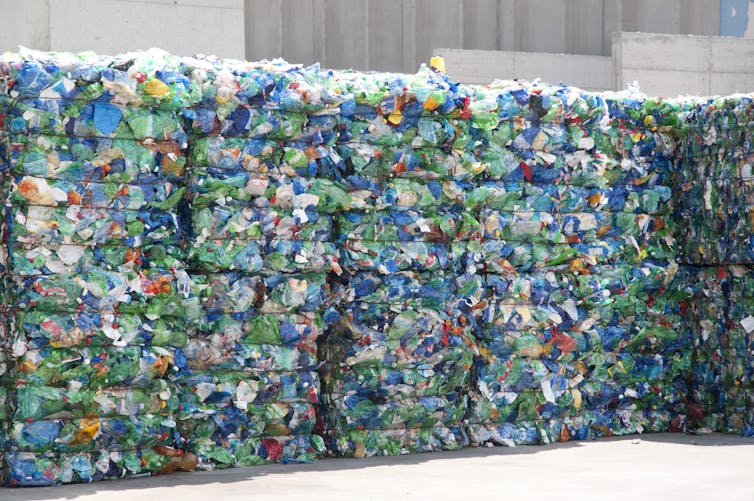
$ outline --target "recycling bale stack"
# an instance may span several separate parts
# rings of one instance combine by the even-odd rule
[[[3,310],[7,332],[7,370],[2,381],[8,393],[8,434],[3,456],[3,482],[11,486],[31,486],[115,478],[192,467],[195,461],[173,448],[178,401],[167,378],[175,365],[175,355],[185,340],[183,318],[191,302],[180,243],[182,236],[178,220],[178,204],[182,200],[185,138],[179,113],[190,99],[190,85],[181,73],[181,62],[168,54],[153,52],[108,58],[86,55],[28,53],[3,55],[0,72],[6,88],[0,120],[3,126],[4,236]]]
[[[696,409],[693,426],[701,429],[754,435],[754,388],[752,380],[754,337],[754,248],[754,156],[752,152],[752,101],[750,96],[733,96],[725,98],[698,99],[685,118],[687,129],[684,135],[677,178],[677,218],[683,231],[678,250],[691,300],[686,324],[694,335],[692,392],[689,397]]]
[[[327,275],[338,271],[337,254],[332,232],[332,213],[349,203],[348,193],[332,180],[339,161],[332,148],[335,139],[338,107],[317,73],[289,65],[199,60],[189,74],[202,95],[199,105],[185,113],[191,133],[189,190],[191,237],[188,253],[193,287],[201,301],[201,315],[192,320],[186,353],[189,369],[177,377],[182,404],[178,425],[187,449],[198,455],[201,468],[217,468],[279,461],[286,462],[309,461],[323,454],[322,438],[314,433],[319,392],[317,341],[325,330],[324,310],[331,297]]]
[[[572,88],[532,85],[502,84],[478,89],[471,102],[472,120],[486,123],[477,140],[467,145],[485,166],[484,176],[499,183],[507,198],[505,205],[489,207],[503,197],[479,197],[483,235],[478,252],[469,254],[469,266],[483,276],[487,293],[471,308],[480,354],[474,370],[474,388],[468,426],[472,443],[527,444],[650,431],[667,431],[683,410],[676,386],[679,371],[687,362],[676,301],[665,291],[675,272],[670,176],[675,148],[676,105],[621,95],[588,94]]]
[[[0,303],[0,455],[4,455],[7,447],[8,411],[9,407],[6,374],[10,357],[11,341],[7,331],[7,314],[4,304]],[[9,145],[4,127],[0,126],[0,197],[5,198],[6,194]],[[0,125],[4,119],[10,98],[8,92],[9,81],[7,64],[0,58]],[[7,260],[6,225],[1,222],[6,220],[6,207],[3,203],[0,207],[0,277],[4,277],[8,259]],[[0,289],[0,299],[4,299],[4,291]],[[3,464],[0,460],[0,472],[3,468]],[[0,287],[4,287],[4,279],[0,285]]]
[[[631,92],[594,94],[567,87],[502,81],[488,86],[460,86],[424,67],[415,76],[301,68],[279,61],[255,63],[209,58],[177,58],[158,51],[111,57],[27,52],[0,56],[0,298],[0,448],[5,485],[44,485],[173,471],[313,460],[325,453],[361,457],[495,444],[517,445],[650,431],[717,430],[754,435],[752,352],[754,329],[754,193],[750,98],[655,100]]]
[[[476,169],[454,142],[469,133],[467,92],[425,67],[416,75],[338,73],[333,78],[343,89],[344,101],[340,108],[337,150],[346,165],[341,174],[352,195],[352,209],[334,216],[343,273],[337,280],[338,316],[322,345],[326,442],[334,454],[357,457],[400,454],[459,448],[469,443],[462,423],[468,411],[471,364],[476,351],[469,324],[457,303],[478,292],[476,277],[465,274],[462,261],[466,247],[477,230],[477,221],[463,210],[464,181]]]

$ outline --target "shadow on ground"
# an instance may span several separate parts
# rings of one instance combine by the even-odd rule
[[[395,467],[418,464],[440,459],[445,460],[462,459],[481,459],[494,456],[509,456],[547,453],[568,448],[581,447],[590,442],[652,442],[686,446],[718,447],[745,446],[754,447],[754,438],[716,433],[699,435],[676,433],[660,433],[602,438],[590,441],[572,441],[541,445],[512,447],[470,447],[455,451],[445,451],[389,457],[373,457],[360,459],[331,457],[309,464],[277,464],[203,472],[179,472],[164,476],[156,476],[51,487],[12,489],[0,489],[0,501],[29,501],[53,499],[73,499],[96,494],[106,499],[110,492],[198,485],[219,484],[229,484],[251,480],[268,475],[285,475],[305,472],[357,470],[384,466]]]

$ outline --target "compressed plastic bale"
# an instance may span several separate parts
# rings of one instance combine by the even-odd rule
[[[516,446],[521,445],[547,444],[560,441],[593,439],[598,437],[617,436],[647,432],[656,432],[679,431],[683,420],[681,416],[666,412],[617,410],[609,410],[600,412],[585,412],[583,416],[561,419],[522,421],[516,423],[490,424],[473,424],[468,426],[469,438],[474,445],[486,444]]]
[[[218,109],[229,110],[240,104],[253,104],[290,111],[302,111],[313,113],[327,110],[338,105],[341,101],[342,87],[333,81],[331,71],[321,71],[318,65],[305,68],[297,64],[290,64],[282,60],[252,62],[230,59],[219,61],[213,56],[200,58],[191,62],[191,72],[201,84],[201,91],[205,103]]]
[[[293,240],[324,241],[331,240],[332,220],[330,215],[302,209],[288,210],[273,208],[257,208],[246,206],[213,205],[213,206],[196,208],[192,212],[192,228],[199,243],[207,240],[220,238],[257,239],[264,238],[268,239],[277,238]]]
[[[437,272],[430,273],[411,271],[404,271],[385,274],[377,272],[364,272],[344,273],[339,276],[336,283],[339,290],[337,294],[340,301],[349,302],[354,301],[379,304],[399,304],[433,308],[452,308],[467,297],[475,297],[481,286],[477,277],[469,274]]]
[[[675,333],[677,328],[658,326],[646,321],[628,323],[618,323],[607,327],[583,326],[576,326],[570,330],[551,328],[543,330],[508,330],[496,327],[480,330],[477,339],[484,342],[483,349],[502,359],[510,357],[525,357],[534,359],[571,361],[593,352],[608,354],[624,353],[653,355],[660,353],[674,354],[688,348],[688,339]]]
[[[45,452],[41,453],[23,452],[9,452],[4,455],[3,482],[6,486],[15,487],[48,486],[76,482],[89,482],[133,477],[159,473],[169,473],[177,469],[192,471],[196,469],[197,459],[193,454],[185,454],[179,449],[159,446],[153,449],[121,450],[109,451],[105,450],[73,453],[65,453]]]
[[[375,456],[386,456],[445,450],[456,450],[468,445],[469,441],[466,433],[463,427],[435,427],[427,428],[360,430],[356,429],[338,430],[326,433],[327,444],[333,454],[340,456],[361,458]]]
[[[548,152],[540,150],[522,149],[512,150],[505,147],[506,139],[501,139],[502,144],[455,146],[449,153],[446,148],[372,145],[356,140],[336,145],[338,156],[335,160],[342,158],[345,165],[338,171],[349,179],[354,176],[384,179],[410,179],[435,180],[523,182],[591,187],[605,187],[611,184],[643,184],[650,180],[656,182],[667,181],[671,163],[668,158],[648,158],[644,156],[611,158],[605,155],[595,156],[582,149]]]
[[[44,385],[52,382],[81,385],[109,387],[114,386],[150,386],[154,380],[162,379],[175,365],[175,348],[157,346],[149,347],[125,346],[127,347],[87,348],[83,347],[71,348],[52,348],[30,349],[18,354],[9,368],[11,373],[32,384]]]
[[[193,316],[198,308],[198,299],[190,297],[190,287],[188,274],[180,270],[162,270],[153,268],[128,272],[110,272],[105,270],[91,269],[87,272],[78,274],[57,274],[10,278],[5,285],[7,289],[7,304],[14,309],[31,309],[39,311],[55,311],[88,312],[107,311],[125,313],[142,313],[161,316],[172,315],[179,317]]]
[[[3,76],[12,80],[13,84],[9,89],[10,97],[21,100],[41,96],[66,100],[74,103],[80,101],[101,101],[104,96],[119,104],[131,104],[147,108],[181,109],[190,105],[198,98],[189,79],[183,74],[187,60],[156,49],[143,52],[132,52],[116,56],[100,56],[90,52],[74,54],[66,53],[47,53],[23,49],[17,54],[11,53],[3,56]]]
[[[185,267],[184,251],[173,245],[166,245],[160,242],[144,244],[138,247],[119,245],[61,244],[47,244],[43,245],[10,239],[6,245],[9,252],[7,270],[10,274],[21,276],[30,276],[75,273],[84,273],[92,269],[100,269],[114,272],[146,270],[154,268],[163,269],[180,269]]]
[[[237,339],[244,338],[251,342],[287,345],[313,345],[319,337],[323,335],[325,323],[319,311],[298,311],[294,313],[259,313],[255,311],[242,313],[220,314],[213,313],[190,321],[190,333],[192,338],[200,338],[216,335],[221,335]]]
[[[366,366],[398,368],[430,368],[440,366],[452,366],[460,370],[466,370],[470,365],[475,349],[475,345],[468,328],[461,323],[462,314],[452,317],[442,310],[369,304],[356,304],[348,312],[344,312],[344,320],[325,339],[326,359],[333,363],[345,363],[349,366],[362,365]]]
[[[262,438],[240,438],[232,437],[219,440],[209,439],[197,440],[186,445],[193,452],[189,454],[198,458],[197,468],[203,470],[210,470],[234,467],[241,467],[279,462],[286,463],[308,463],[320,458],[325,448],[322,438],[317,435],[304,434]]]
[[[226,340],[219,336],[213,336],[205,339],[193,339],[189,341],[183,351],[188,367],[198,370],[229,370],[233,371],[250,370],[278,371],[289,370],[312,370],[318,366],[319,360],[316,353],[309,347],[288,346],[273,344],[237,342],[233,344],[222,345]]]
[[[9,238],[23,243],[44,244],[117,244],[137,247],[143,242],[151,242],[177,245],[181,238],[181,231],[175,214],[169,212],[154,210],[111,210],[105,211],[73,205],[64,208],[57,208],[38,206],[27,206],[14,209],[13,219],[9,225]]]
[[[227,137],[237,137],[260,138],[276,140],[291,140],[332,128],[336,126],[336,120],[328,114],[323,114],[318,121],[316,116],[294,110],[276,110],[244,105],[240,105],[220,115],[211,107],[206,107],[200,104],[195,109],[191,121],[188,125],[191,132],[197,135],[206,134],[221,135]]]
[[[475,323],[479,326],[480,336],[485,336],[485,330],[502,331],[544,331],[548,329],[559,331],[577,330],[581,331],[594,327],[608,327],[618,325],[638,325],[651,328],[652,324],[671,329],[679,324],[680,318],[666,312],[661,302],[658,306],[647,307],[645,303],[629,299],[624,301],[625,306],[611,302],[588,309],[577,305],[572,299],[568,299],[561,305],[545,305],[541,306],[522,303],[515,304],[481,303],[474,312]],[[668,334],[658,334],[660,338],[666,338]]]
[[[148,110],[132,107],[119,107],[110,103],[83,103],[66,109],[61,106],[64,101],[38,97],[14,102],[6,114],[6,129],[13,134],[33,135],[37,134],[70,135],[81,137],[141,140],[152,139],[161,141],[174,139],[184,144],[187,139],[180,116],[176,112],[156,110]]]
[[[180,410],[190,415],[192,411],[210,411],[214,408],[234,406],[240,410],[246,410],[255,405],[286,402],[317,403],[319,388],[319,378],[315,371],[199,371],[187,377],[180,377],[175,387],[185,408]]]
[[[467,388],[471,376],[468,371],[456,371],[451,368],[395,368],[365,365],[349,366],[341,365],[339,370],[334,369],[322,371],[329,394],[335,397],[342,397],[354,395],[381,400],[410,398],[432,396],[440,396],[454,392],[459,392]]]
[[[495,211],[483,211],[480,215],[484,238],[526,242],[576,243],[581,242],[588,243],[618,236],[625,238],[632,237],[640,244],[648,243],[665,238],[669,233],[668,227],[670,222],[659,217],[641,214],[618,214],[610,216],[591,214],[575,214],[553,215],[549,213],[525,212],[502,213]]]
[[[463,240],[473,238],[476,233],[480,233],[480,223],[470,214],[463,212],[459,213],[439,211],[415,211],[409,210],[392,212],[384,211],[371,213],[353,212],[342,215],[336,221],[341,239],[390,242],[403,241],[422,241],[437,242]]]
[[[549,443],[556,441],[579,440],[604,436],[621,435],[646,432],[678,431],[682,429],[685,415],[682,409],[671,409],[637,408],[631,399],[626,399],[623,406],[604,407],[592,409],[574,408],[574,401],[570,396],[556,400],[554,404],[549,403],[539,393],[526,394],[534,399],[527,399],[485,410],[486,399],[471,406],[475,408],[474,414],[483,418],[482,422],[469,421],[467,427],[471,441],[478,446],[484,443],[513,446],[518,445]],[[500,410],[510,414],[499,414]]]
[[[192,202],[197,206],[203,206],[223,199],[227,202],[246,202],[255,207],[274,207],[284,209],[316,210],[327,213],[349,208],[352,203],[346,188],[338,183],[326,179],[316,178],[271,176],[264,174],[259,175],[245,172],[227,174],[221,171],[217,172],[213,169],[192,169],[188,187],[191,193]]]
[[[184,346],[188,341],[181,317],[160,316],[156,318],[139,313],[87,312],[61,312],[37,310],[18,311],[8,316],[15,333],[14,343],[16,350],[54,348],[118,346]]]
[[[85,180],[100,182],[150,184],[159,183],[165,180],[172,182],[180,181],[184,174],[186,160],[182,153],[182,144],[174,140],[162,141],[145,140],[141,141],[99,138],[84,138],[64,135],[60,136],[40,134],[41,135],[11,135],[9,138],[8,171],[17,176],[30,176],[61,180],[73,183]]]
[[[492,358],[475,364],[478,381],[479,401],[487,400],[495,403],[498,413],[511,412],[513,408],[506,409],[506,404],[516,403],[521,395],[534,395],[540,400],[537,405],[529,407],[529,412],[576,412],[580,409],[609,404],[611,407],[633,405],[652,405],[657,403],[657,397],[665,385],[666,397],[675,402],[679,401],[671,380],[678,375],[668,370],[672,362],[655,357],[645,357],[623,354],[612,359],[603,375],[595,371],[586,363],[594,361],[587,358],[568,361],[513,357],[505,359]],[[544,407],[547,402],[566,406],[560,409],[556,407],[548,409]]]
[[[233,406],[219,406],[203,405],[196,407],[188,405],[182,406],[177,415],[178,431],[183,435],[189,437],[187,441],[190,445],[195,439],[198,443],[207,438],[222,439],[232,436],[243,440],[248,439],[279,436],[292,434],[311,435],[316,423],[316,414],[314,406],[310,403],[273,402],[264,404],[256,404],[244,410]]]
[[[166,210],[174,210],[182,198],[186,189],[170,182],[146,184],[132,184],[100,183],[88,181],[73,182],[62,179],[50,179],[28,176],[13,179],[8,200],[13,205],[29,204],[61,207],[73,204],[79,204],[89,208],[106,209],[136,210],[147,208]]]
[[[452,391],[442,396],[407,397],[393,400],[374,396],[349,395],[329,398],[328,411],[335,422],[330,425],[330,429],[386,429],[446,426],[459,423],[467,413],[466,396]]]
[[[402,271],[432,271],[458,268],[458,258],[451,254],[449,247],[446,243],[415,241],[373,242],[358,240],[345,240],[340,243],[341,255],[340,263],[343,268],[361,271],[378,271],[382,273]],[[459,246],[461,251],[466,246]]]
[[[206,275],[192,274],[191,282],[203,310],[208,313],[243,313],[252,309],[262,313],[281,313],[297,311],[314,311],[320,309],[327,302],[330,288],[324,273],[301,274],[246,275],[236,272],[228,272]]]
[[[480,281],[485,288],[486,295],[513,303],[528,299],[534,304],[556,304],[563,303],[570,298],[582,305],[609,299],[614,296],[627,295],[632,297],[648,299],[651,295],[661,293],[673,278],[677,266],[670,263],[654,263],[644,261],[641,265],[625,264],[584,266],[580,269],[565,265],[539,268],[530,272],[489,274],[480,274]]]
[[[160,379],[145,387],[137,387],[91,388],[74,385],[52,386],[40,386],[17,380],[16,389],[13,396],[14,404],[12,412],[9,416],[13,421],[21,421],[64,418],[69,419],[78,419],[94,415],[105,418],[144,415],[169,415],[177,410],[179,403],[178,397],[165,380]]]
[[[282,238],[270,239],[213,239],[197,242],[188,249],[187,260],[195,271],[217,272],[229,270],[250,273],[278,272],[293,273],[304,273],[337,268],[338,251],[335,243],[324,241],[294,240]]]
[[[369,212],[388,209],[392,211],[409,210],[431,210],[439,212],[462,210],[496,209],[505,211],[580,212],[645,212],[657,214],[670,212],[668,203],[671,191],[669,186],[651,183],[644,179],[641,184],[615,184],[600,186],[577,186],[567,183],[530,183],[523,180],[493,181],[428,180],[397,177],[384,181],[364,176],[350,176],[343,182],[341,189],[348,189],[351,207]],[[348,208],[349,199],[344,199],[341,206]]]
[[[303,371],[257,371],[210,373],[195,373],[175,385],[181,402],[177,415],[180,433],[189,441],[193,438],[209,438],[216,434],[225,436],[230,434],[246,438],[311,433],[315,422],[314,405],[318,399],[319,384],[316,372]]]
[[[280,142],[262,139],[247,139],[235,137],[211,136],[195,137],[188,154],[188,160],[194,168],[209,167],[216,171],[232,173],[246,172],[278,176],[295,177],[293,176],[331,178],[344,169],[344,162],[334,147],[324,144],[316,144],[295,141],[285,142],[281,146]]]
[[[466,414],[466,396],[463,388],[468,382],[467,375],[475,347],[460,324],[456,325],[443,311],[377,303],[354,303],[353,307],[344,312],[343,321],[330,332],[323,346],[325,359],[335,363],[323,371],[325,408],[324,415],[327,436],[336,455],[401,454],[400,444],[415,451],[442,448],[456,448],[466,441],[462,434],[449,434],[443,430],[457,426]],[[423,378],[412,379],[417,370],[431,378],[447,392],[434,394],[422,392],[426,383]],[[393,390],[392,385],[378,378],[387,371],[401,378],[400,391]],[[378,441],[382,450],[361,451],[364,441]],[[438,440],[439,435],[448,438]]]
[[[543,184],[484,182],[464,190],[465,194],[463,205],[467,208],[486,207],[495,209],[510,210],[550,211],[563,213],[580,212],[623,212],[657,214],[670,212],[671,187],[661,185],[624,185],[612,184],[607,187],[582,187],[563,184]]]
[[[488,274],[449,273],[397,272],[389,274],[367,273],[343,274],[339,280],[345,298],[368,302],[404,302],[414,304],[450,305],[462,301],[466,307],[476,311],[485,308],[487,304],[500,305],[515,305],[521,303],[536,305],[552,305],[556,307],[563,305],[571,312],[583,309],[588,312],[613,305],[626,317],[633,309],[645,307],[632,302],[634,297],[655,304],[654,294],[662,299],[660,292],[673,274],[673,266],[665,268],[648,263],[641,267],[622,266],[608,267],[597,267],[571,272],[568,267],[542,269],[530,274],[515,274],[510,272],[498,275]]]
[[[146,415],[116,418],[87,417],[78,419],[41,419],[18,422],[9,422],[10,430],[6,448],[11,451],[36,452],[49,451],[62,452],[76,452],[86,450],[100,450],[118,447],[125,449],[145,448],[172,443],[176,425],[172,418],[160,416]]]

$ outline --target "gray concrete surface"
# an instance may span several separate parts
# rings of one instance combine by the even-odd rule
[[[463,83],[486,84],[496,79],[517,79],[532,80],[539,77],[543,82],[557,83],[561,82],[589,90],[613,90],[613,79],[612,58],[604,56],[595,56],[506,51],[469,50],[459,49],[436,49],[434,53],[445,58],[447,72],[450,77]]]
[[[721,0],[244,0],[246,11],[246,53],[248,58],[257,59],[280,55],[289,60],[308,64],[318,61],[326,67],[415,72],[419,64],[428,60],[435,48],[444,47],[460,49],[560,53],[606,56],[611,54],[611,33],[622,31],[638,31],[683,34],[715,35],[720,34]]]
[[[244,34],[244,0],[0,0],[0,51],[15,50],[20,45],[39,50],[72,51],[92,50],[99,53],[111,54],[156,47],[181,55],[191,55],[197,53],[214,54],[225,57],[243,58],[245,49]]]
[[[613,57],[521,52],[454,49],[436,49],[435,54],[445,57],[447,73],[453,78],[465,83],[487,83],[495,79],[509,79],[516,78],[530,80],[538,78],[551,83],[562,82],[590,90],[624,90],[629,82],[638,81],[642,91],[649,95],[676,97],[680,95],[727,95],[739,92],[747,93],[754,92],[754,39],[646,33],[621,32],[613,35]]]
[[[622,33],[613,34],[613,69],[615,73],[615,89],[622,89],[631,81],[638,81],[642,91],[650,95],[675,96],[679,94],[700,95],[726,95],[738,92],[754,92],[754,39],[645,33]]]
[[[535,499],[545,501],[570,500],[632,500],[636,501],[671,500],[753,500],[754,496],[754,439],[720,434],[696,436],[677,434],[646,435],[512,448],[471,448],[457,451],[384,458],[350,459],[326,459],[309,465],[276,465],[210,472],[177,474],[112,482],[20,490],[0,489],[2,501],[41,500],[124,501],[148,499],[153,501],[300,500],[444,500]]]

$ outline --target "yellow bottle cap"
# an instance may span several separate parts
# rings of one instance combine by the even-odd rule
[[[435,70],[442,73],[445,73],[446,69],[445,68],[445,63],[444,59],[440,56],[433,56],[430,60],[430,67]]]

